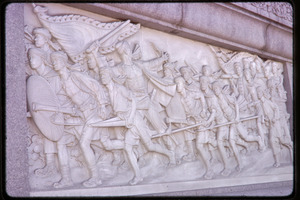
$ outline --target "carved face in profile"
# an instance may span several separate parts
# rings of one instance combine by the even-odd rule
[[[184,89],[185,85],[184,87],[185,81],[182,77],[179,77],[175,79],[175,82],[177,86],[176,89],[177,87],[177,92],[181,93]]]
[[[33,69],[37,69],[37,68],[41,67],[41,66],[43,63],[44,55],[42,51],[38,49],[34,48],[32,49],[30,49],[28,53],[28,56],[31,68]]]
[[[87,56],[87,60],[88,68],[91,69],[95,69],[97,66],[96,60],[94,56],[92,54],[88,54]]]
[[[40,34],[36,34],[35,37],[34,42],[35,40],[35,45],[38,47],[42,47],[47,41],[47,39],[44,35]]]
[[[60,52],[55,52],[51,54],[51,59],[53,66],[54,70],[59,71],[65,67],[66,67],[67,61],[67,57],[64,53]]]
[[[185,67],[182,67],[180,70],[181,73],[184,79],[188,82],[192,81],[192,72],[189,68]]]

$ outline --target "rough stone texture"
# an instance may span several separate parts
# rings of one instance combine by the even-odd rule
[[[28,170],[27,147],[27,135],[28,131],[26,117],[26,88],[24,54],[24,33],[23,4],[9,4],[6,9],[6,191],[9,196],[17,197],[28,196],[29,194]]]

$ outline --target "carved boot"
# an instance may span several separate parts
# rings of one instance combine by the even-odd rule
[[[54,188],[61,188],[68,187],[73,185],[73,182],[70,175],[70,170],[68,166],[63,166],[62,168],[61,166],[62,179],[58,182],[53,184]]]
[[[95,187],[102,184],[102,182],[99,177],[98,174],[97,168],[98,167],[94,166],[90,168],[92,175],[92,177],[83,183],[83,186],[86,187]]]

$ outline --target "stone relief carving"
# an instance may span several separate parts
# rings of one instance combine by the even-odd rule
[[[139,31],[140,27],[127,21],[105,23],[80,15],[49,16],[45,7],[33,5],[34,10],[43,27],[25,27],[27,62],[27,86],[28,116],[30,127],[29,156],[30,160],[31,187],[35,189],[67,188],[74,186],[87,187],[96,187],[102,185],[133,185],[152,182],[166,182],[189,180],[188,177],[210,179],[225,176],[236,176],[249,169],[249,163],[256,162],[255,157],[264,157],[269,155],[275,167],[292,160],[293,148],[289,127],[289,115],[286,108],[286,92],[283,86],[283,64],[272,60],[264,60],[257,56],[242,52],[234,52],[211,46],[209,46],[220,65],[214,68],[207,64],[195,67],[187,61],[182,65],[176,60],[171,62],[171,56],[168,52],[155,48],[157,56],[152,59],[142,59],[142,48],[137,44],[131,44],[127,40]],[[282,160],[281,153],[287,150],[291,158]],[[262,169],[270,164],[260,160]],[[170,178],[167,180],[159,179],[158,176]],[[198,169],[196,177],[192,169]],[[112,53],[119,59],[113,59]]]
[[[292,6],[288,3],[280,2],[257,2],[255,3],[251,3],[251,5],[255,7],[272,13],[280,18],[287,20],[291,22],[293,21],[293,10]]]

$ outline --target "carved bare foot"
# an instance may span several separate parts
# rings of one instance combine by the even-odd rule
[[[84,182],[83,181],[83,186],[86,187],[95,187],[102,184],[102,182],[99,178],[93,177],[88,180]]]
[[[205,175],[204,178],[207,179],[212,179],[214,174],[212,170],[208,170]]]
[[[72,186],[73,184],[72,180],[69,178],[64,178],[62,179],[58,182],[53,184],[53,187],[56,188],[62,188]]]
[[[37,169],[34,171],[35,175],[42,177],[50,176],[55,174],[57,171],[56,167],[53,165],[47,165],[42,168]]]
[[[140,182],[144,180],[143,179],[141,176],[136,176],[130,181],[129,182],[130,185],[135,185]]]
[[[194,155],[189,153],[189,154],[184,156],[183,159],[183,160],[188,161],[194,161],[195,160],[195,156]]]
[[[224,176],[228,176],[231,172],[231,170],[226,168],[222,171],[221,175],[222,174]]]

